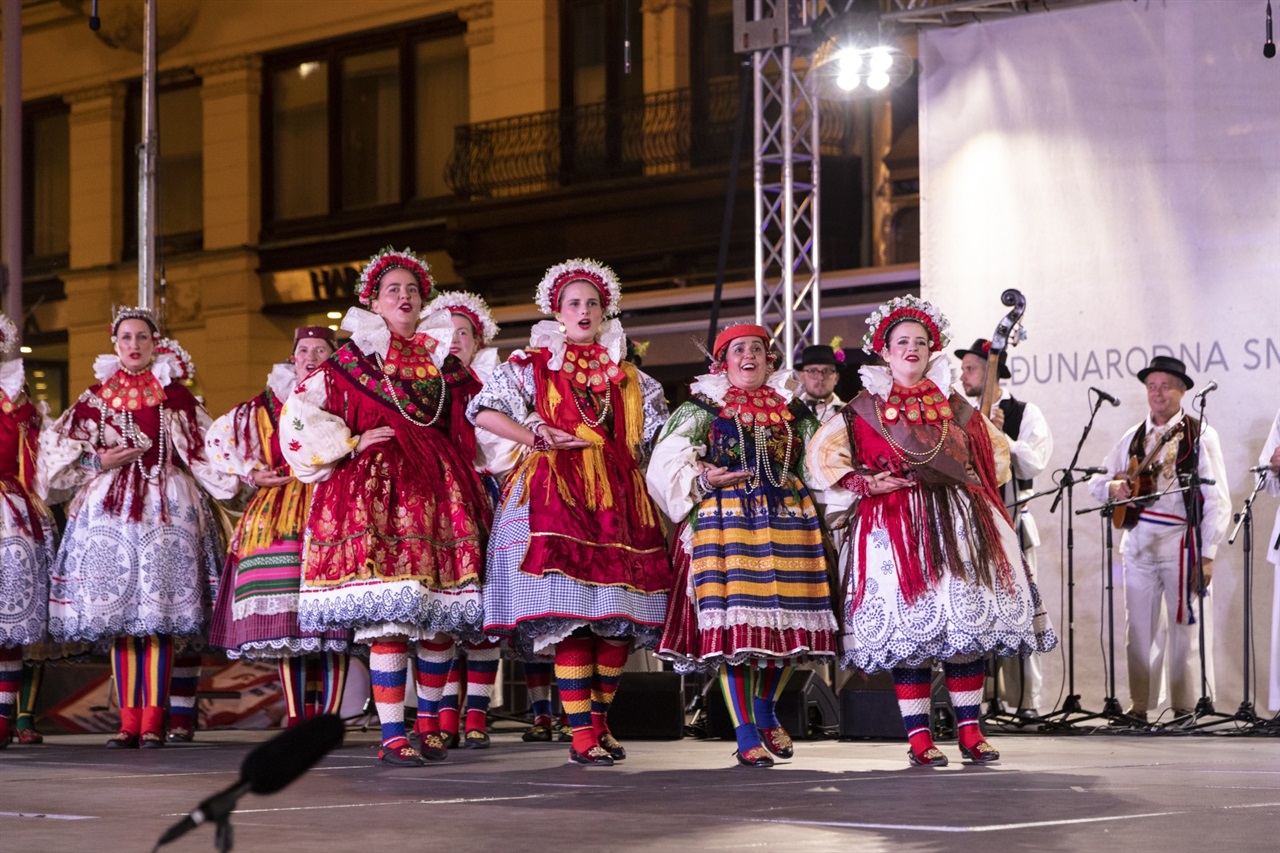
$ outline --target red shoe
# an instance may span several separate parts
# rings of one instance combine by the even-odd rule
[[[1000,761],[1000,753],[984,739],[974,744],[972,748],[968,748],[961,744],[960,750],[963,757],[976,764],[986,764]]]
[[[754,767],[770,767],[774,766],[774,761],[765,747],[761,746],[754,746],[744,753],[739,751],[734,753],[739,765]]]
[[[945,766],[949,763],[945,754],[935,746],[930,746],[924,753],[917,755],[914,749],[909,748],[908,755],[909,761],[912,766],[924,766],[941,767]]]
[[[409,744],[405,739],[401,745],[393,748],[385,745],[379,750],[378,756],[380,761],[394,766],[423,766],[424,762],[422,755]]]
[[[763,744],[768,751],[779,758],[788,759],[792,758],[794,753],[794,745],[792,740],[785,728],[780,725],[773,727],[758,730]]]
[[[23,745],[37,745],[43,743],[43,734],[33,728],[19,728],[15,730],[15,738],[18,744]]]
[[[570,751],[570,758],[572,762],[586,766],[610,766],[614,765],[614,760],[606,750],[597,745],[593,745],[581,754],[571,746]]]

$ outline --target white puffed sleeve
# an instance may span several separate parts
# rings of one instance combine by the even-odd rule
[[[286,400],[281,411],[279,429],[281,449],[296,478],[305,483],[319,482],[327,479],[335,465],[354,451],[360,441],[344,420],[326,410],[328,374],[322,369],[314,372],[298,385]]]
[[[707,454],[706,437],[711,417],[710,413],[693,403],[684,403],[672,414],[665,430],[653,449],[646,474],[646,481],[650,495],[666,515],[675,523],[682,521],[704,497],[696,484],[699,472],[698,462]]]
[[[259,407],[255,400],[244,403],[213,421],[205,436],[206,453],[217,468],[245,481],[252,472],[266,468],[265,457],[256,418]],[[247,437],[237,432],[236,422],[243,424],[248,421]]]
[[[72,405],[52,424],[46,424],[40,433],[35,491],[46,503],[55,504],[65,502],[97,473],[95,448],[89,440],[76,437],[91,435],[96,425],[77,421],[77,405]]]
[[[840,481],[847,475],[855,471],[852,448],[849,442],[844,417],[837,417],[818,428],[806,445],[805,461],[807,477],[806,484],[815,492],[819,504],[824,506],[828,523],[831,529],[836,530],[845,526],[848,512],[857,503],[857,497],[850,491],[840,486]]]
[[[239,477],[217,465],[205,450],[204,436],[211,425],[210,417],[202,405],[195,408],[195,421],[194,426],[181,412],[165,411],[169,436],[175,451],[209,495],[218,500],[229,500],[238,493],[240,482]]]

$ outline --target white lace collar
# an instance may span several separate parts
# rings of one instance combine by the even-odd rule
[[[385,359],[391,344],[391,329],[379,315],[358,307],[351,307],[342,321],[341,328],[351,333],[351,339],[363,353]],[[415,332],[426,334],[438,344],[431,354],[433,362],[439,369],[448,355],[454,333],[450,310],[442,309],[425,315],[416,327]]]
[[[16,400],[22,390],[25,380],[25,376],[23,359],[19,357],[0,363],[0,390],[11,400]]]
[[[162,387],[167,387],[170,383],[180,367],[175,357],[168,353],[163,353],[153,359],[149,369]],[[99,383],[105,382],[118,371],[123,369],[117,354],[113,353],[107,353],[98,356],[95,360],[93,367],[95,377]]]
[[[552,354],[547,366],[553,371],[559,370],[562,365],[567,345],[567,339],[557,320],[541,320],[532,327],[529,346],[547,348]],[[619,364],[623,361],[626,350],[626,338],[620,321],[615,318],[604,322],[601,327],[597,340],[607,351],[614,362]]]
[[[282,362],[274,365],[267,379],[267,387],[271,390],[278,400],[282,402],[286,400],[297,383],[295,367],[292,363]]]
[[[930,380],[943,392],[949,394],[951,389],[959,380],[959,364],[948,353],[941,353],[933,359],[927,367],[925,378]],[[893,379],[887,366],[879,365],[865,365],[859,368],[859,375],[865,388],[869,393],[887,400],[893,384]]]
[[[724,405],[724,398],[731,386],[726,372],[714,374],[706,374],[698,376],[691,385],[690,390],[692,394],[702,394],[719,405]],[[776,368],[765,381],[765,386],[770,387],[782,397],[785,403],[789,404],[795,396],[799,385],[792,371]]]

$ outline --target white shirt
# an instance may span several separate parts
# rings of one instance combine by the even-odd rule
[[[1270,465],[1271,457],[1277,446],[1280,446],[1280,412],[1278,412],[1271,428],[1268,438],[1258,459],[1258,463],[1262,465]],[[1266,552],[1268,560],[1280,568],[1280,507],[1277,507],[1275,522],[1270,536],[1266,542]],[[1267,471],[1264,489],[1271,496],[1280,497],[1280,476],[1272,471]]]
[[[1042,473],[1048,465],[1053,449],[1053,439],[1046,419],[1042,411],[1034,403],[1024,402],[1025,406],[1017,440],[1008,437],[1014,479],[1030,480]],[[1028,504],[1023,504],[1019,509],[1022,518],[1014,517],[1015,524],[1020,521],[1027,540],[1027,547],[1035,547],[1041,544],[1034,519],[1030,514]],[[1007,388],[998,387],[999,395],[992,407],[993,411],[999,403],[1012,397]],[[1015,500],[1020,500],[1034,493],[1031,489],[1016,490]],[[968,397],[975,409],[979,407],[978,398]]]
[[[806,394],[801,394],[801,399],[815,414],[820,424],[826,424],[842,410],[846,403],[834,393],[825,400],[817,400]]]

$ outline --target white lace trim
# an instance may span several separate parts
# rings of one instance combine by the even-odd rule
[[[286,400],[297,383],[295,367],[292,363],[284,362],[274,365],[267,379],[267,386],[281,403]]]
[[[258,595],[233,604],[232,611],[233,619],[238,621],[253,616],[268,616],[289,613],[296,613],[298,609],[298,594],[289,595]]]
[[[697,377],[691,385],[691,394],[703,394],[719,405],[724,405],[724,398],[731,386],[726,372],[715,374],[704,374]],[[783,369],[775,369],[765,381],[765,386],[770,387],[782,397],[785,403],[789,404],[795,397],[799,386],[793,372]]]
[[[929,379],[945,394],[949,394],[953,386],[959,381],[960,369],[959,364],[947,353],[941,353],[933,358],[927,368],[925,378]],[[864,365],[858,369],[864,387],[869,393],[882,399],[887,398],[893,385],[893,379],[888,367],[881,365]]]
[[[149,369],[163,387],[167,387],[172,380],[179,365],[176,358],[170,354],[166,353],[155,357]],[[118,355],[114,353],[106,353],[98,356],[95,360],[93,367],[95,377],[99,383],[105,382],[118,371],[122,368]]]
[[[375,355],[385,359],[390,347],[391,333],[390,327],[378,314],[353,306],[342,320],[341,328],[351,333],[353,342],[367,355]],[[414,330],[419,333],[425,333],[439,344],[432,353],[432,361],[440,368],[449,352],[454,333],[450,312],[446,310],[438,310],[423,317]]]
[[[11,400],[16,399],[21,392],[25,381],[24,364],[22,358],[15,358],[0,364],[0,388]]]
[[[552,355],[548,363],[549,370],[555,371],[561,368],[568,341],[557,320],[541,320],[532,327],[529,346],[549,349]],[[613,361],[620,364],[625,356],[626,348],[626,337],[620,321],[615,318],[604,322],[597,338],[598,343],[605,347]]]
[[[729,610],[698,611],[697,618],[699,629],[725,629],[742,626],[780,631],[799,629],[811,632],[834,632],[838,629],[833,613],[829,610],[804,613],[784,612],[775,609],[761,610],[736,607]]]

